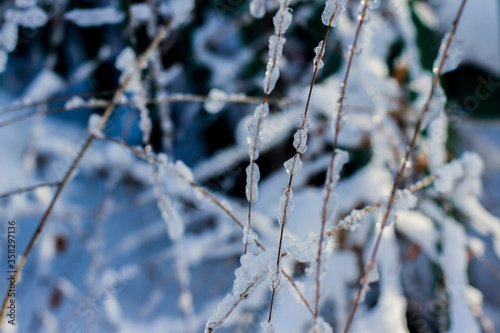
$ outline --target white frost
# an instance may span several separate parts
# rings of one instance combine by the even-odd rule
[[[295,205],[295,203],[293,199],[293,190],[290,188],[289,190],[287,186],[283,187],[284,190],[282,195],[280,199],[280,204],[278,216],[278,221],[280,225],[281,227],[283,223],[285,225],[286,225],[288,221],[288,219]]]
[[[271,93],[275,86],[280,74],[278,63],[283,51],[283,47],[286,39],[281,36],[279,39],[277,35],[272,35],[269,39],[269,59],[267,64],[266,69],[265,77],[263,83],[263,89],[265,93]]]
[[[93,135],[98,138],[100,138],[104,137],[104,135],[101,130],[100,127],[100,123],[102,118],[99,114],[95,113],[90,115],[89,119],[88,126],[89,133]]]
[[[282,4],[277,12],[273,18],[274,27],[276,35],[283,34],[286,32],[290,25],[292,20],[292,14],[289,8],[287,7],[285,8]]]
[[[252,164],[248,165],[246,169],[246,176],[247,174],[246,182],[246,186],[245,191],[247,199],[249,202],[253,203],[257,201],[259,197],[259,193],[258,182],[260,179],[260,171],[258,166],[257,163],[253,163],[254,167],[252,173]],[[251,198],[250,194],[252,194]]]
[[[454,36],[450,44],[447,52],[446,59],[444,59],[444,63],[441,70],[441,74],[451,71],[456,69],[461,61],[463,54],[462,41],[455,36]],[[449,42],[452,35],[448,32],[443,39],[441,43],[438,55],[434,62],[433,66],[433,70],[434,74],[437,74],[440,65],[443,60],[444,54],[446,47]]]
[[[215,114],[216,113],[220,112],[224,106],[228,96],[225,92],[219,89],[215,88],[211,89],[205,102],[204,106],[207,112]]]
[[[305,129],[298,129],[294,135],[293,145],[297,152],[301,154],[305,153],[307,149],[307,146],[308,128],[303,128]]]
[[[266,320],[262,322],[261,321],[261,326],[264,330],[267,333],[275,333],[275,331],[274,327],[272,323]]]
[[[81,97],[77,96],[72,96],[64,105],[64,109],[67,110],[71,110],[83,107],[85,106],[85,102]]]
[[[313,60],[314,65],[318,67],[318,69],[320,69],[324,67],[324,63],[322,59],[323,56],[325,52],[324,42],[325,41],[321,40],[318,45],[318,46],[314,48],[315,56]]]
[[[286,172],[290,175],[295,175],[299,173],[302,169],[303,165],[303,163],[301,160],[300,155],[296,154],[298,155],[296,155],[285,162],[284,161],[284,166],[286,170]]]
[[[436,87],[427,111],[423,119],[421,130],[423,130],[429,125],[431,121],[439,117],[444,110],[447,98],[443,89],[439,83]]]
[[[253,117],[248,124],[248,128],[247,143],[249,146],[249,154],[250,158],[256,160],[259,156],[259,152],[263,137],[263,124],[269,113],[269,107],[267,103],[263,105],[261,104],[256,107]]]
[[[325,8],[322,14],[321,18],[324,25],[334,27],[338,24],[340,16],[345,12],[345,7],[348,0],[328,0],[325,5]],[[333,14],[334,16],[332,20],[331,19]],[[332,21],[330,25],[330,20]]]

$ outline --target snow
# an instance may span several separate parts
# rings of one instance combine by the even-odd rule
[[[90,134],[96,136],[94,137],[101,138],[105,136],[100,128],[100,125],[102,118],[99,114],[95,113],[90,115],[88,125],[88,130]]]
[[[8,59],[8,53],[6,51],[2,50],[0,50],[0,73],[4,72],[5,70]]]
[[[33,28],[33,29],[42,27],[46,24],[48,20],[48,16],[40,7],[36,6],[20,9],[11,9],[6,11],[5,15],[5,19],[13,22],[18,25],[28,28]]]
[[[132,15],[134,20],[140,22],[146,22],[152,19],[153,15],[152,10],[150,4],[146,3],[137,3],[131,5],[131,9]]]
[[[176,28],[188,21],[194,8],[195,4],[195,0],[172,0],[167,2],[162,2],[160,6],[159,11],[162,15],[169,16],[172,18],[172,27]]]
[[[250,14],[255,18],[262,18],[265,14],[266,10],[266,6],[265,4],[266,0],[251,0],[249,7],[250,11]]]
[[[139,73],[138,74],[136,55],[131,47],[125,47],[118,56],[115,63],[116,68],[121,71],[119,82],[122,83],[131,75],[131,79],[124,91],[134,93],[139,93],[143,90]]]
[[[215,114],[220,112],[223,108],[228,97],[228,95],[223,91],[219,89],[215,88],[211,89],[207,97],[207,99],[204,105],[206,110],[210,113]]]
[[[348,0],[327,0],[324,10],[321,17],[322,23],[327,26],[336,27],[339,21],[341,15],[345,12],[345,7]],[[332,15],[336,14],[332,20],[331,21]]]
[[[37,1],[38,0],[15,0],[15,6],[19,8],[30,7],[35,6]]]
[[[285,34],[291,24],[292,20],[292,16],[291,9],[287,7],[284,7],[284,5],[282,2],[279,9],[273,18],[273,21],[275,33],[276,36]]]
[[[2,25],[0,32],[0,39],[3,49],[8,52],[12,52],[16,48],[18,40],[18,24],[13,20],[8,20]]]
[[[81,97],[77,96],[72,96],[64,105],[64,109],[66,110],[70,110],[80,108],[85,106],[85,102]]]
[[[100,26],[108,24],[116,24],[120,23],[124,20],[125,16],[124,12],[119,11],[113,7],[104,7],[100,8],[80,9],[74,9],[65,13],[64,18],[68,20],[77,25],[81,27],[93,27]]]
[[[418,200],[416,196],[407,189],[403,189],[405,190],[398,190],[396,194],[396,201],[395,205],[398,210],[410,210],[415,208]]]
[[[333,333],[333,329],[332,328],[323,318],[324,317],[318,317],[318,318],[314,326],[309,332],[310,333]]]
[[[261,326],[264,330],[267,333],[275,333],[274,325],[266,320],[260,323]]]

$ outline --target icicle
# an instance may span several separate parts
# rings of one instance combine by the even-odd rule
[[[275,86],[280,74],[278,63],[283,51],[283,47],[285,43],[286,39],[282,37],[278,37],[277,35],[272,35],[269,39],[269,59],[267,64],[266,69],[265,77],[263,83],[263,89],[265,93],[271,93]]]
[[[219,89],[211,89],[205,102],[204,106],[207,112],[215,114],[216,113],[220,112],[221,110],[224,106],[228,96],[225,92]]]
[[[308,130],[309,129],[305,128],[304,129],[300,129],[295,132],[294,137],[293,145],[297,152],[301,154],[305,153],[307,149],[307,144]]]
[[[257,160],[259,156],[259,150],[263,137],[263,122],[267,117],[269,113],[269,107],[267,103],[263,105],[261,104],[255,108],[253,119],[248,123],[248,129],[247,142],[249,146],[249,155],[251,159]]]
[[[443,66],[441,70],[441,74],[451,71],[456,69],[461,61],[463,54],[463,45],[462,41],[455,37],[453,37],[448,49],[446,57]],[[437,74],[440,65],[443,60],[445,50],[447,45],[452,37],[451,33],[447,33],[444,37],[441,43],[438,55],[434,62],[433,66],[433,70],[434,74]]]
[[[284,161],[284,166],[286,170],[289,175],[295,175],[299,173],[302,169],[303,165],[303,163],[300,158],[300,155],[296,155],[285,162]]]
[[[278,221],[281,227],[282,223],[286,225],[288,221],[288,217],[289,217],[295,205],[295,203],[293,199],[293,191],[290,187],[290,189],[287,186],[283,187],[284,190],[282,195],[280,199],[280,205],[278,217]]]
[[[443,89],[439,83],[435,89],[434,93],[430,102],[429,107],[425,115],[423,120],[421,129],[424,130],[428,126],[430,122],[438,117],[444,109],[447,99]]]
[[[325,47],[323,46],[324,42],[325,41],[321,40],[318,45],[318,46],[314,48],[314,51],[316,55],[314,58],[313,62],[316,67],[317,64],[318,68],[318,69],[322,69],[324,67],[324,63],[322,59],[323,56],[325,52]]]
[[[336,27],[339,21],[340,16],[345,12],[345,7],[348,0],[328,0],[325,5],[325,8],[322,14],[321,18],[323,24],[327,26]],[[335,16],[329,24],[333,14]]]
[[[255,18],[262,18],[265,14],[266,11],[265,0],[251,0],[249,8],[250,8],[250,14]]]
[[[266,320],[260,323],[261,326],[264,330],[267,333],[275,333],[275,331],[274,327],[272,323]]]
[[[252,164],[248,165],[246,169],[246,176],[247,174],[246,182],[246,186],[245,190],[246,196],[248,201],[253,203],[257,201],[259,197],[259,193],[258,182],[260,179],[260,171],[258,166],[256,162],[253,165],[254,166],[253,171],[253,179],[252,177]],[[250,198],[250,193],[252,193],[252,198]]]

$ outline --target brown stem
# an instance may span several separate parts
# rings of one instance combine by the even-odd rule
[[[344,78],[341,84],[341,92],[337,103],[338,107],[338,110],[336,122],[333,145],[333,150],[328,170],[327,182],[325,186],[325,195],[322,208],[321,221],[321,227],[316,264],[316,278],[315,319],[317,319],[319,312],[320,286],[320,278],[322,246],[327,216],[327,206],[331,194],[334,175],[333,176],[334,163],[336,155],[336,151],[338,146],[338,136],[340,131],[340,127],[345,93],[350,71],[356,50],[362,26],[364,22],[368,8],[369,0],[365,0],[360,19],[357,28],[353,44],[351,48],[346,70]]]
[[[445,46],[442,57],[434,77],[429,95],[417,122],[413,136],[393,185],[387,207],[381,224],[379,233],[376,240],[375,246],[372,252],[363,277],[361,285],[356,296],[354,304],[345,327],[344,333],[348,333],[358,306],[360,302],[361,296],[368,280],[368,276],[375,263],[375,260],[379,245],[381,241],[383,231],[386,225],[393,205],[395,200],[395,195],[401,181],[405,168],[414,148],[421,129],[424,118],[429,109],[433,96],[438,85],[439,81],[447,56],[451,43],[455,35],[458,25],[461,16],[467,0],[462,0],[455,21],[454,19],[452,30]]]
[[[0,195],[0,199],[3,199],[8,197],[14,195],[35,190],[38,188],[46,186],[51,187],[59,186],[61,182],[45,182],[47,183],[43,183],[35,185],[10,191]]]
[[[320,49],[318,53],[318,58],[314,65],[314,70],[305,107],[303,120],[300,129],[304,130],[307,123],[307,117],[312,94],[316,78],[319,68],[319,63],[322,59],[322,57],[331,28],[331,24],[338,12],[338,4],[331,17]],[[290,203],[290,193],[294,175],[293,172],[297,158],[300,154],[298,150],[302,143],[302,136],[299,136],[299,142],[293,157],[294,161],[290,174],[288,185],[285,191],[286,195],[286,200],[284,204],[283,219],[280,223],[281,230],[280,231],[280,236],[277,259],[277,272],[279,272],[280,268],[281,250],[285,224],[286,224],[287,210]],[[268,320],[269,323],[272,318],[272,312],[276,288],[273,287]],[[316,314],[310,309],[316,320]]]
[[[244,248],[244,254],[248,253],[247,252],[248,246],[248,238],[250,230],[251,224],[251,218],[253,195],[253,184],[255,165],[256,156],[258,147],[257,146],[260,129],[262,125],[263,119],[263,114],[262,111],[259,115],[257,124],[256,135],[254,139],[252,155],[250,161],[251,168],[250,177],[250,182],[248,214],[247,232],[245,245]],[[275,51],[273,57],[273,61],[270,72],[272,73],[277,65],[278,59],[278,52],[280,40],[282,37],[282,28],[283,20],[282,20],[279,27],[277,37],[277,43]],[[262,108],[266,104],[269,93],[270,87],[270,79],[266,87],[266,88],[264,97],[262,101]],[[288,6],[288,0],[285,0],[283,7],[286,9]],[[281,5],[278,10],[278,12],[281,8]]]

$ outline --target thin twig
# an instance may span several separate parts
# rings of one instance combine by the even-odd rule
[[[248,214],[247,231],[246,240],[244,248],[244,253],[247,254],[248,242],[248,238],[250,230],[251,224],[251,220],[252,204],[254,193],[253,194],[254,175],[258,146],[258,142],[260,129],[262,125],[264,112],[260,112],[258,118],[255,138],[253,140],[253,150],[250,162],[251,167],[250,178],[249,199]],[[273,73],[278,61],[278,50],[280,47],[280,41],[283,37],[282,36],[283,16],[280,22],[278,30],[276,44],[271,67],[269,72]],[[262,101],[262,107],[264,107],[267,101],[270,89],[271,79],[269,77],[265,91],[264,97]],[[288,0],[285,0],[283,4],[284,10],[287,10],[288,4]],[[278,11],[278,13],[281,9],[281,4]],[[273,303],[271,300],[271,308]],[[279,254],[278,256],[278,262],[279,260]]]
[[[60,195],[67,184],[69,182],[74,171],[85,154],[92,144],[96,137],[92,134],[90,134],[76,157],[71,164],[69,169],[64,176],[57,188],[56,192],[47,209],[43,215],[22,256],[16,268],[15,279],[14,285],[17,285],[20,275],[25,264],[48,219]],[[108,106],[103,115],[99,127],[100,130],[104,129],[106,123],[115,107],[115,104],[121,96],[131,79],[129,75],[116,92],[111,102]],[[144,64],[153,50],[157,47],[161,41],[167,34],[170,29],[170,24],[168,24],[160,30],[160,32],[139,60],[139,64]],[[11,293],[7,292],[3,302],[0,318],[4,318],[9,301],[11,297]],[[0,320],[0,330],[4,321]]]
[[[338,4],[330,18],[329,24],[326,30],[320,50],[318,53],[318,57],[314,64],[314,70],[310,85],[302,122],[300,130],[306,129],[308,112],[313,89],[318,71],[320,68],[319,64],[322,60],[326,44],[331,28],[331,24],[338,12]],[[302,136],[299,134],[299,142],[297,145],[293,158],[293,165],[290,174],[286,191],[287,195],[284,204],[283,220],[279,222],[281,227],[277,259],[277,270],[279,273],[280,266],[281,252],[284,229],[286,223],[285,219],[287,218],[287,210],[290,203],[290,196],[294,173],[293,172],[297,158],[299,155],[299,149],[302,144]],[[271,304],[269,312],[268,322],[271,322],[272,311],[276,289],[273,287],[271,299]],[[317,315],[314,311],[313,315],[316,319]]]
[[[177,176],[187,182],[191,186],[199,191],[209,200],[223,211],[244,231],[244,224],[226,207],[212,194],[202,186],[197,183],[186,178],[180,173],[175,172]],[[128,144],[121,140],[105,136],[101,138],[101,139],[121,145],[130,150],[135,154],[153,164],[160,164],[164,163],[162,160],[158,159],[156,155],[137,147]],[[309,303],[290,276],[282,268],[281,271],[284,276],[291,284],[296,291],[306,307],[314,317],[314,313]],[[267,250],[259,240],[255,239],[255,244],[263,251]]]
[[[402,179],[403,173],[409,160],[414,148],[422,126],[424,118],[430,107],[431,102],[435,92],[439,84],[440,77],[448,54],[449,49],[455,35],[458,25],[461,16],[467,0],[463,0],[460,6],[449,37],[445,46],[442,57],[438,66],[435,70],[435,75],[429,95],[417,122],[414,133],[398,173],[393,184],[390,197],[380,226],[380,230],[376,242],[365,270],[361,285],[356,296],[354,304],[345,327],[344,333],[348,333],[361,298],[364,289],[367,283],[369,274],[375,263],[375,259],[382,236],[383,231],[387,223],[393,204],[394,204],[396,192]]]
[[[365,21],[369,4],[371,0],[365,0],[357,28],[353,44],[351,48],[344,78],[341,84],[341,92],[337,102],[338,108],[333,145],[333,149],[328,170],[327,180],[325,186],[325,192],[321,217],[321,227],[316,263],[316,279],[315,312],[315,318],[317,319],[319,312],[320,286],[320,276],[321,262],[322,246],[327,217],[327,208],[330,196],[333,189],[334,175],[333,176],[335,158],[337,153],[338,139],[340,128],[346,90],[348,80],[353,60],[356,53],[357,45],[362,26]]]
[[[48,108],[45,107],[47,99],[36,103],[12,109],[12,111],[36,106],[41,109],[35,111],[19,115],[0,122],[0,128],[33,117],[80,110],[104,108],[111,102],[107,100],[91,100],[80,106],[73,108],[60,107]],[[169,96],[147,99],[145,104],[149,105],[173,103],[192,102],[206,102],[209,97],[203,95],[187,94],[170,94]],[[262,101],[262,97],[255,97],[236,94],[220,98],[223,102],[232,103],[246,104],[259,103]],[[275,105],[289,105],[293,102],[286,98],[268,98],[267,103]],[[116,106],[132,106],[137,105],[135,101],[116,102]]]
[[[408,189],[412,194],[427,186],[433,183],[439,176],[433,175],[425,178],[409,187]],[[380,201],[374,205],[370,205],[365,207],[359,211],[359,215],[356,220],[373,211],[383,206],[384,202]],[[342,229],[345,229],[346,225],[345,223],[342,223],[333,229],[325,233],[325,235],[332,236]]]
[[[47,183],[42,183],[35,185],[10,191],[0,195],[0,199],[3,199],[13,195],[32,191],[38,189],[38,188],[47,186],[48,187],[52,187],[59,186],[61,182],[45,182]]]

